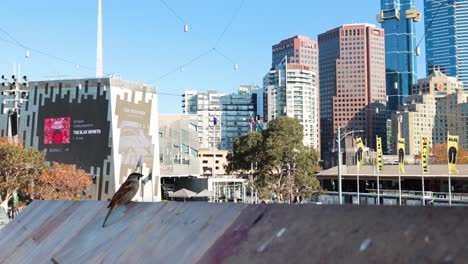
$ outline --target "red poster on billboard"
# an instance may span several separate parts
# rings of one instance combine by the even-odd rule
[[[44,131],[44,144],[70,144],[70,117],[60,117],[58,118],[45,118]]]

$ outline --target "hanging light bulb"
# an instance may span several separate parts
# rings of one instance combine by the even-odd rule
[[[25,58],[29,58],[30,56],[30,52],[31,51],[27,50],[25,52]]]
[[[188,32],[189,28],[188,30],[188,24],[185,24],[184,27],[184,32]]]
[[[420,47],[417,47],[415,52],[417,57],[418,56],[420,55]]]
[[[396,80],[394,83],[394,88],[397,89],[398,89],[398,83]]]
[[[235,64],[234,67],[234,68],[237,72],[238,66],[238,64]]]

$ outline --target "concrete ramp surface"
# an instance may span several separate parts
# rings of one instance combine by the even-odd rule
[[[16,218],[0,231],[0,263],[409,263],[465,263],[468,258],[468,228],[465,220],[468,216],[468,208],[416,207],[292,205],[254,205],[227,203],[219,204],[201,202],[133,203],[115,210],[107,222],[105,229],[101,226],[107,211],[108,201],[34,201]]]

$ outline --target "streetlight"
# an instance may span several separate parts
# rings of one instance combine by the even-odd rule
[[[362,132],[364,132],[364,130],[354,130],[347,132],[342,136],[341,135],[341,130],[340,126],[338,126],[337,131],[337,138],[336,142],[338,143],[338,182],[339,200],[339,204],[342,205],[342,185],[341,166],[341,158],[342,160],[341,153],[341,140],[347,136],[348,135],[355,132],[357,133]]]
[[[2,104],[6,105],[10,102],[13,102],[13,107],[4,107],[4,113],[8,113],[7,130],[8,136],[13,140],[11,141],[16,142],[18,131],[18,124],[20,108],[24,102],[29,101],[25,98],[27,98],[29,94],[29,90],[21,90],[20,86],[28,87],[28,77],[23,75],[23,82],[19,81],[17,76],[13,75],[11,77],[12,81],[8,83],[8,79],[4,74],[1,77],[3,81],[2,84],[5,90],[0,95],[7,96],[13,95],[15,97],[12,99],[4,99]]]

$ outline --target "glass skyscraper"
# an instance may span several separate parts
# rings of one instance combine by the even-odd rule
[[[397,110],[399,104],[403,103],[406,96],[410,94],[412,85],[416,83],[417,79],[416,54],[416,36],[414,23],[420,21],[420,13],[415,9],[414,0],[381,0],[381,10],[377,17],[378,22],[380,22],[385,31],[386,67],[386,92],[389,96],[387,105],[390,110]]]
[[[468,89],[468,0],[443,0],[439,1],[425,0],[424,5],[426,36],[426,63],[428,75],[432,73],[434,69],[438,69],[447,75],[457,77],[463,82],[465,91]]]
[[[222,113],[221,118],[223,121],[221,132],[221,140],[220,149],[232,151],[233,149],[233,143],[235,139],[243,135],[245,135],[250,131],[255,130],[255,126],[252,127],[251,120],[256,120],[257,112],[257,93],[252,92],[260,88],[257,86],[252,86],[247,91],[243,88],[247,86],[240,86],[238,94],[233,94],[225,95],[220,97],[220,102]]]

